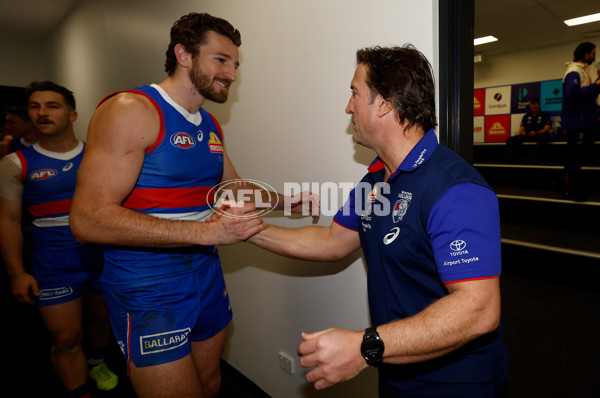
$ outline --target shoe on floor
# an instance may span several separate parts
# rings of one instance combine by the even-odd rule
[[[109,369],[105,363],[102,363],[93,367],[89,371],[89,375],[95,382],[99,390],[107,391],[111,390],[117,386],[118,382],[118,376]]]

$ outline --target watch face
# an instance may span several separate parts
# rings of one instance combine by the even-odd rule
[[[371,337],[365,340],[364,340],[361,346],[361,352],[363,356],[370,365],[370,362],[381,362],[384,348],[383,343],[379,338],[375,337]]]

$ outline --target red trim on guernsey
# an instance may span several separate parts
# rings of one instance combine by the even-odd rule
[[[52,202],[33,205],[28,206],[28,209],[33,216],[37,217],[52,216],[58,214],[65,213],[69,213],[70,211],[72,199],[65,200]]]
[[[500,277],[500,275],[496,275],[496,276],[483,277],[473,278],[464,279],[460,280],[450,281],[442,282],[445,284],[450,284],[462,282],[478,280],[483,280],[496,278]]]
[[[382,170],[384,167],[383,163],[379,160],[377,160],[377,161],[368,167],[368,171],[372,173],[375,172]]]
[[[347,227],[341,224],[335,220],[333,220],[334,223],[342,227],[351,231],[358,232],[357,230]]]
[[[98,107],[107,100],[112,97],[120,93],[128,92],[141,95],[148,99],[152,104],[157,111],[160,119],[160,126],[158,135],[156,139],[152,145],[145,150],[146,154],[158,147],[164,138],[165,134],[165,126],[164,117],[159,105],[147,94],[139,90],[135,90],[126,90],[120,91],[110,94],[101,100],[97,107]]]
[[[26,178],[27,174],[27,163],[26,159],[22,153],[21,151],[16,151],[15,153],[18,157],[20,159],[22,171],[21,169],[21,181],[24,182]]]
[[[215,117],[212,114],[208,113],[211,117],[213,121],[217,127],[218,131],[221,141],[223,141],[223,132],[221,127],[219,123]]]
[[[198,187],[194,188],[135,188],[122,205],[127,208],[134,209],[173,208],[203,206],[208,204],[212,204],[212,197],[210,201],[207,200],[207,195],[213,187]]]

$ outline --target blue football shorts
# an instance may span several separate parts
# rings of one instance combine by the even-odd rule
[[[109,310],[111,322],[116,339],[124,355],[128,369],[131,360],[137,367],[156,365],[175,361],[184,357],[191,352],[191,342],[208,339],[224,329],[232,319],[232,313],[220,263],[217,261],[199,273],[139,287],[123,289],[116,289],[105,284],[104,289],[106,303]]]
[[[101,246],[93,245],[82,245],[74,248],[55,250],[34,250],[32,262],[32,272],[37,281],[41,294],[36,300],[37,306],[46,306],[64,303],[74,300],[85,294],[102,294],[99,279],[103,264],[103,252]]]

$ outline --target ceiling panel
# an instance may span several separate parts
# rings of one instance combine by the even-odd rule
[[[565,25],[562,20],[600,12],[600,0],[475,0],[475,16],[474,33],[475,37],[491,35],[497,37],[499,41],[475,47],[475,54],[490,55],[537,48],[542,48],[577,41],[584,41],[591,37],[600,36],[600,22],[593,23],[571,27]]]

